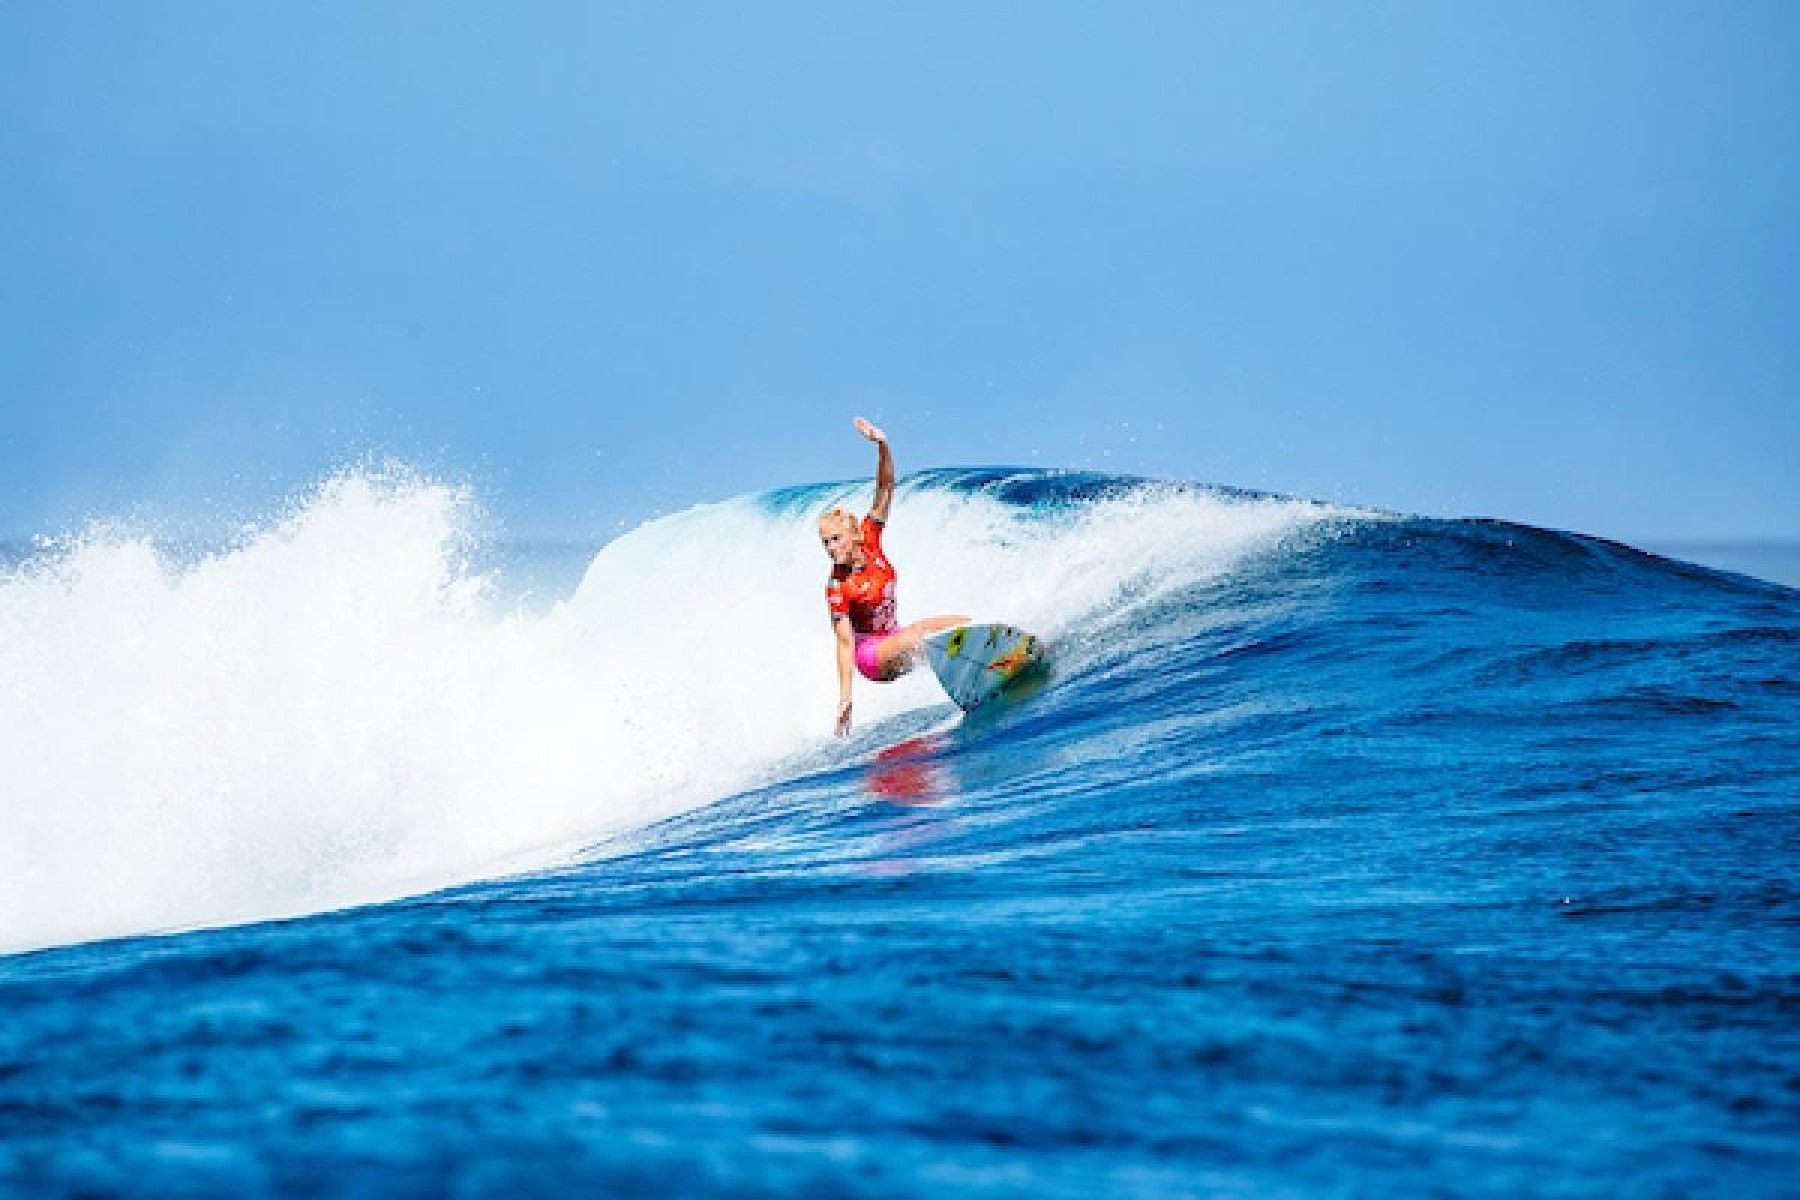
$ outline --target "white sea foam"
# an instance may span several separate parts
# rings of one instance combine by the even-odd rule
[[[544,614],[518,612],[464,565],[472,507],[459,490],[421,480],[355,472],[338,476],[234,548],[178,564],[144,538],[94,530],[0,578],[0,952],[123,934],[295,915],[404,895],[551,861],[613,833],[725,796],[805,758],[828,756],[836,686],[813,509],[774,515],[754,497],[699,507],[637,528],[598,553],[576,592]],[[902,619],[953,611],[1024,624],[1054,637],[1075,622],[1220,571],[1328,514],[1316,506],[1280,500],[1231,501],[1191,492],[1151,491],[1046,513],[971,494],[929,489],[902,492],[887,541],[901,574]],[[925,672],[889,686],[858,685],[858,723],[945,702]]]

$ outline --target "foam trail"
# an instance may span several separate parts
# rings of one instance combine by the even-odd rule
[[[836,685],[813,518],[835,493],[787,509],[755,496],[697,508],[641,526],[599,552],[574,595],[541,616],[509,612],[465,562],[475,515],[461,491],[407,476],[345,473],[234,548],[182,565],[142,538],[96,532],[0,577],[0,952],[147,931],[295,915],[404,895],[550,861],[605,836],[729,794],[806,754],[828,754]],[[1317,505],[1152,488],[1056,509],[1008,504],[976,491],[927,487],[904,490],[888,541],[901,573],[902,619],[958,610],[1050,633],[1226,568],[1331,514]],[[944,700],[923,673],[891,686],[858,688],[860,724]]]

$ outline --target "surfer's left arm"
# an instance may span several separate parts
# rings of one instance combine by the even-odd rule
[[[878,446],[878,461],[875,497],[869,516],[885,524],[888,519],[895,479],[895,470],[893,457],[884,432],[860,416],[855,423],[859,433]]]

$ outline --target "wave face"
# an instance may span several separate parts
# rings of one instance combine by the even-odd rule
[[[812,528],[819,510],[856,495],[850,486],[799,488],[696,508],[641,526],[598,552],[572,596],[541,613],[509,596],[506,565],[480,570],[479,516],[463,492],[398,473],[337,476],[278,520],[220,551],[173,554],[145,538],[98,530],[40,553],[0,578],[0,754],[9,836],[0,847],[0,949],[300,914],[388,898],[558,860],[595,840],[834,757],[827,734],[837,689],[822,594],[826,565]],[[1081,637],[1334,518],[1319,506],[1077,476],[945,471],[909,481],[889,544],[903,571],[902,616],[961,610]],[[858,694],[862,724],[943,703],[923,677]]]
[[[1496,522],[1411,519],[1262,496],[1064,472],[928,472],[905,482],[890,535],[905,618],[948,609],[1025,623],[1055,643],[1055,669],[1036,694],[962,719],[923,677],[859,691],[856,737],[827,737],[835,691],[814,514],[861,491],[833,484],[747,497],[653,521],[579,562],[550,602],[517,593],[554,563],[471,540],[479,521],[457,492],[407,478],[345,475],[227,550],[175,553],[105,531],[38,552],[0,580],[0,942],[41,952],[0,957],[0,1190],[29,1194],[540,1193],[901,1195],[1756,1195],[1791,1189],[1799,1114],[1800,593],[1582,537]],[[229,924],[411,894],[412,898],[273,923]],[[203,924],[182,936],[62,943]]]

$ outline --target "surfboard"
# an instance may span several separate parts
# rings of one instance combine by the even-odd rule
[[[974,624],[960,626],[928,636],[923,643],[927,660],[949,697],[966,711],[976,708],[1043,663],[1046,649],[1036,636],[1006,624]]]

